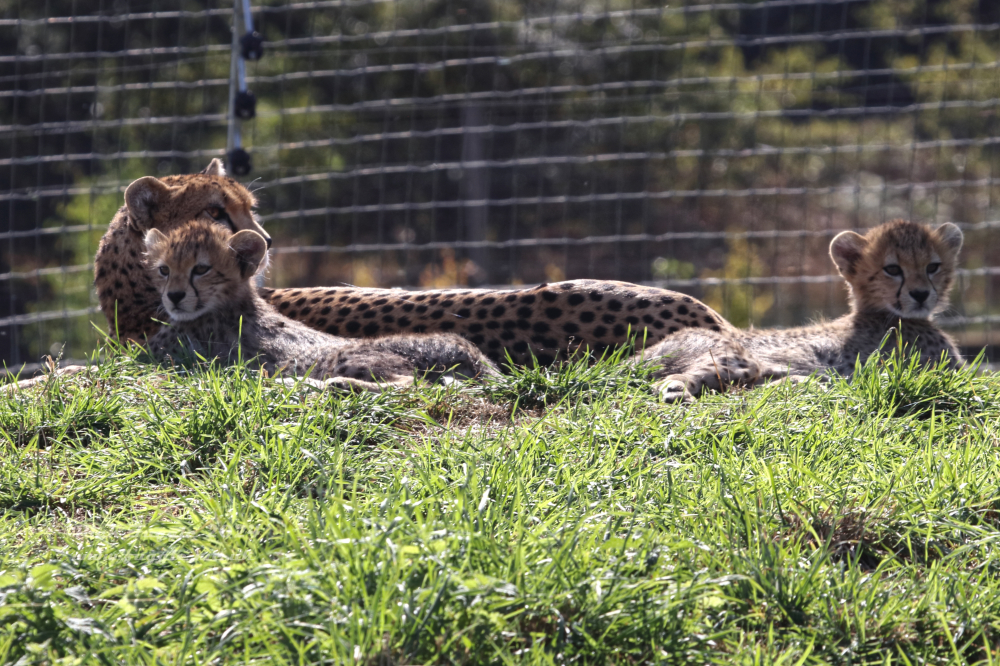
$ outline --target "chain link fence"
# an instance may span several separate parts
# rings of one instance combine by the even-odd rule
[[[960,224],[967,236],[953,307],[941,318],[967,351],[993,350],[1000,313],[991,300],[1000,274],[998,144],[1000,140],[1000,4],[986,0],[784,0],[682,4],[578,0],[522,1],[347,0],[253,4],[250,24],[265,39],[262,58],[233,61],[246,21],[241,4],[207,10],[196,2],[103,0],[0,1],[0,357],[12,368],[58,350],[78,359],[97,345],[105,318],[96,308],[91,265],[99,239],[135,177],[193,172],[241,145],[251,163],[239,178],[256,192],[265,224],[276,241],[269,284],[434,287],[526,284],[580,277],[626,280],[684,291],[704,300],[738,325],[789,326],[846,311],[845,291],[825,251],[832,236],[844,229],[863,229],[895,217]],[[233,121],[233,95],[244,87],[256,99],[252,118]]]

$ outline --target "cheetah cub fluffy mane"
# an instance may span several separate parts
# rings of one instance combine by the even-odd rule
[[[924,363],[937,362],[945,352],[953,369],[963,363],[954,342],[930,321],[933,314],[946,308],[964,235],[955,224],[946,223],[936,228],[897,219],[870,230],[864,236],[846,230],[832,240],[829,253],[849,289],[850,313],[833,321],[793,329],[720,332],[692,329],[682,331],[645,351],[639,358],[654,359],[658,366],[654,374],[660,394],[666,401],[691,400],[706,388],[718,390],[725,384],[750,385],[775,378],[801,381],[816,371],[833,371],[850,378],[857,359],[879,352],[887,334],[893,333],[884,349],[888,352],[901,341],[909,353],[917,353]]]
[[[386,384],[413,385],[416,373],[434,379],[461,377],[472,378],[498,374],[491,362],[472,344],[454,334],[395,336],[363,340],[348,340],[320,332],[281,315],[259,296],[251,281],[267,252],[266,240],[252,229],[232,233],[220,225],[196,220],[166,234],[154,228],[146,232],[147,263],[170,323],[148,340],[148,349],[157,359],[190,357],[194,353],[206,358],[234,362],[241,356],[270,373],[282,371],[301,375],[310,372],[310,380],[327,379],[326,385],[378,391]]]

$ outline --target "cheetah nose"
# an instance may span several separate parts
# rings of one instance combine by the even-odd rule
[[[930,292],[926,290],[913,290],[908,293],[918,304],[922,305],[926,300],[929,296]]]
[[[187,292],[181,291],[177,291],[173,292],[169,292],[167,295],[169,299],[173,302],[175,306],[182,300],[183,300]]]
[[[270,249],[272,245],[272,238],[268,235],[265,239],[267,248]]]

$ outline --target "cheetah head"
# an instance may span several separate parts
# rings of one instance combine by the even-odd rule
[[[238,182],[228,177],[220,160],[214,158],[205,170],[197,174],[170,176],[159,179],[147,176],[132,182],[125,191],[125,202],[129,215],[128,224],[142,234],[153,228],[166,233],[192,220],[203,220],[217,223],[233,233],[243,230],[251,230],[263,237],[270,248],[271,239],[261,226],[253,211],[256,201],[252,194]]]
[[[162,306],[173,321],[190,321],[216,309],[223,304],[245,297],[252,288],[250,281],[267,253],[267,246],[264,238],[253,230],[242,230],[233,234],[219,224],[196,220],[165,234],[154,227],[146,232],[147,263],[152,274],[154,282],[161,294]]]
[[[948,306],[948,295],[954,279],[958,255],[963,242],[963,232],[953,223],[946,223],[934,228],[903,220],[895,220],[869,230],[864,236],[847,230],[834,237],[830,247],[830,254],[839,271],[849,284],[852,312],[887,311],[904,318],[927,318]]]

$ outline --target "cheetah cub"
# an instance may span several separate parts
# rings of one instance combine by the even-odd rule
[[[639,356],[656,361],[657,388],[665,401],[691,400],[706,388],[717,390],[728,384],[751,385],[773,379],[800,381],[816,371],[833,371],[850,378],[857,360],[878,352],[887,333],[894,334],[885,348],[888,352],[901,341],[911,353],[918,353],[925,363],[937,362],[946,351],[952,368],[962,365],[961,358],[952,340],[931,322],[932,314],[946,308],[964,235],[956,225],[947,223],[935,228],[897,219],[870,230],[864,236],[846,230],[832,239],[830,256],[848,285],[851,313],[835,320],[799,328],[775,330],[755,330],[717,333],[700,329],[681,330]]]
[[[499,374],[490,361],[472,344],[454,334],[391,336],[378,339],[350,340],[322,333],[281,315],[259,296],[251,281],[267,252],[266,240],[250,229],[233,233],[217,224],[196,220],[166,234],[154,228],[146,232],[147,263],[171,323],[148,340],[148,347],[154,358],[182,358],[195,353],[205,358],[234,362],[241,356],[272,374],[279,371],[301,375],[310,372],[311,380],[326,379],[325,385],[379,391],[386,385],[413,385],[415,372],[432,379],[475,378]]]

